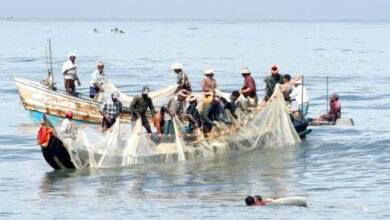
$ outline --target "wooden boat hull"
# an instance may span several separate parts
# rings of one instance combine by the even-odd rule
[[[102,117],[99,111],[101,103],[82,97],[72,96],[63,92],[49,89],[48,87],[29,80],[19,78],[15,78],[16,84],[22,104],[26,110],[30,111],[30,114],[35,120],[40,121],[44,114],[63,118],[68,110],[72,110],[74,115],[73,119],[80,122],[97,123],[101,123]],[[121,121],[126,122],[130,122],[131,116],[128,114],[121,117]]]

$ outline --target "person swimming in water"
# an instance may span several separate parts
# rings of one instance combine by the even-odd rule
[[[254,197],[252,196],[247,196],[245,200],[246,205],[249,206],[264,206],[268,203],[276,199],[278,199],[278,197],[268,198],[267,197],[264,201],[263,198],[259,195],[255,195]]]

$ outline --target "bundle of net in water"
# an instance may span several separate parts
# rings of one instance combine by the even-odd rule
[[[218,155],[236,151],[251,151],[261,147],[279,147],[293,145],[301,141],[299,136],[295,130],[287,110],[282,94],[277,86],[272,97],[263,108],[255,108],[248,112],[236,111],[236,119],[227,110],[228,125],[221,122],[216,122],[217,126],[214,126],[210,133],[206,137],[201,133],[193,134],[188,133],[180,120],[176,116],[173,121],[175,134],[159,137],[156,135],[151,136],[144,134],[140,119],[127,128],[118,121],[107,131],[103,134],[86,129],[79,129],[75,138],[65,142],[73,162],[77,168],[90,167],[102,168],[103,167],[121,167],[145,163],[165,163],[177,161],[195,160],[205,158],[210,158]]]

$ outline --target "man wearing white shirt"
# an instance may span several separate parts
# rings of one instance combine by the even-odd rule
[[[78,86],[82,86],[81,85],[80,81],[77,75],[77,67],[75,63],[76,56],[74,53],[70,53],[68,56],[69,60],[64,63],[63,66],[62,72],[63,72],[65,83],[65,89],[67,93],[72,95],[76,95],[76,91],[74,81],[77,80],[78,84]]]
[[[296,100],[298,105],[299,105],[298,111],[301,112],[302,116],[306,116],[308,112],[309,104],[309,99],[308,97],[306,88],[302,85],[302,77],[299,75],[294,78],[294,82],[295,86],[293,89],[293,90],[290,95],[291,100]]]
[[[99,62],[97,65],[97,70],[94,71],[92,75],[91,83],[90,88],[90,96],[91,98],[95,98],[99,92],[104,92],[104,88],[103,86],[106,80],[106,76],[104,72],[104,64],[103,62]]]

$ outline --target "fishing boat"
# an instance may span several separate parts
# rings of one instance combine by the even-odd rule
[[[274,147],[295,145],[312,130],[307,128],[307,120],[293,123],[286,109],[282,95],[277,93],[279,99],[268,103],[264,109],[258,110],[249,115],[241,113],[237,120],[230,116],[231,125],[220,124],[216,126],[208,136],[193,136],[186,131],[185,126],[176,116],[174,120],[175,134],[164,141],[165,137],[158,139],[157,135],[151,137],[143,133],[140,119],[134,124],[128,134],[124,136],[119,121],[109,130],[105,134],[91,135],[82,129],[78,129],[77,135],[72,138],[64,138],[46,117],[44,126],[53,131],[46,144],[41,144],[42,154],[49,165],[55,169],[72,168],[79,169],[89,167],[97,168],[106,167],[119,167],[152,162],[166,162],[195,160],[235,151],[249,151],[261,147]]]
[[[39,122],[43,120],[43,116],[44,114],[56,123],[61,118],[63,118],[68,110],[72,110],[76,121],[92,123],[99,123],[102,121],[102,117],[99,111],[101,103],[93,100],[82,95],[75,96],[67,94],[63,91],[50,89],[50,87],[33,81],[16,77],[15,80],[19,95],[24,108],[28,111],[33,120]],[[123,121],[130,121],[130,115],[129,115],[122,118]]]

